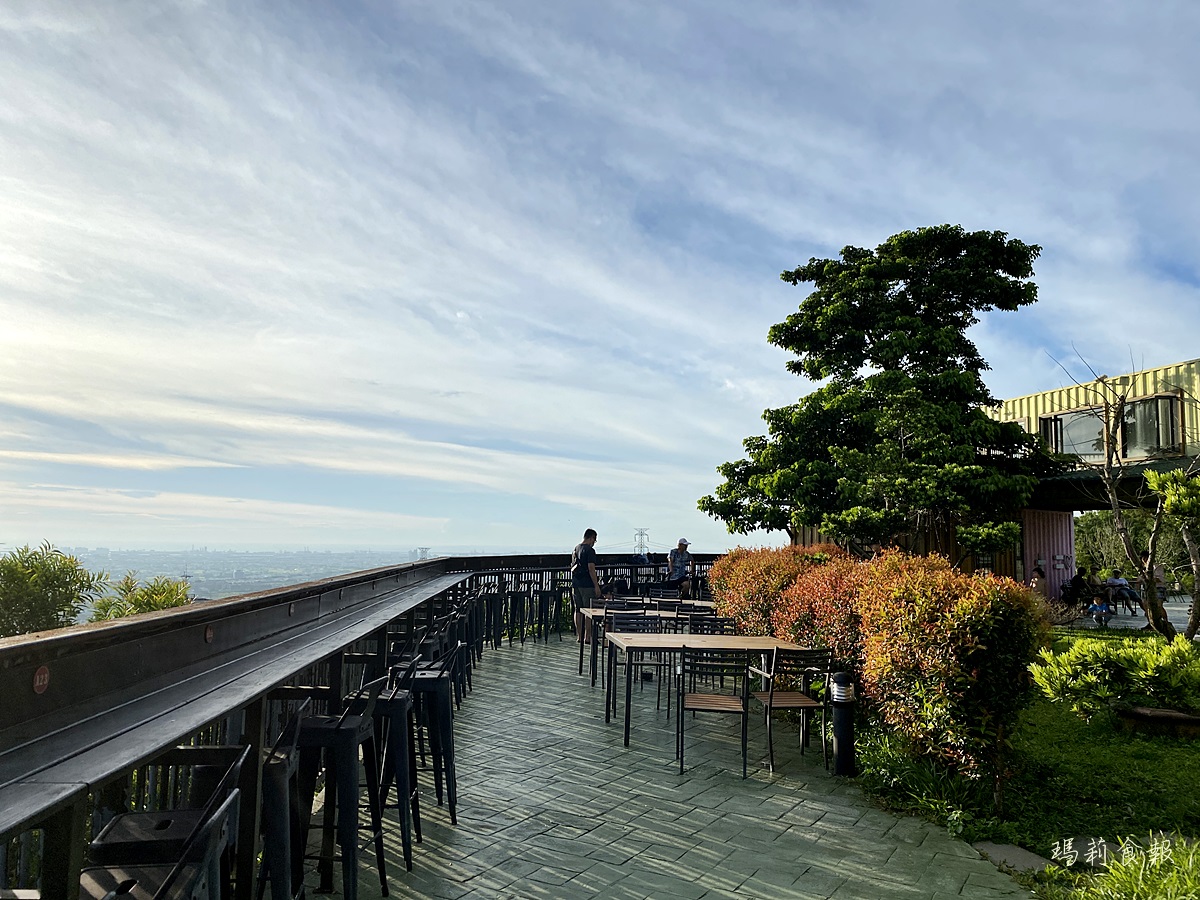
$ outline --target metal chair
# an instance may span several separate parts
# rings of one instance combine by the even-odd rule
[[[109,821],[89,846],[89,857],[96,866],[107,867],[156,866],[169,865],[179,860],[190,842],[195,840],[199,829],[231,794],[236,794],[245,762],[251,752],[249,746],[240,748],[222,747],[189,747],[173,749],[160,758],[168,764],[192,764],[195,770],[192,784],[194,804],[203,796],[205,802],[192,807],[120,813]],[[219,780],[209,788],[204,786],[203,770],[212,770],[218,758],[225,764]],[[224,877],[218,865],[208,882],[215,891]]]
[[[312,716],[303,721],[300,731],[300,789],[306,842],[321,754],[326,751],[326,811],[321,854],[317,857],[327,876],[331,871],[334,855],[331,837],[335,811],[337,840],[341,852],[343,895],[348,900],[357,898],[357,872],[359,813],[359,751],[361,746],[363,767],[366,771],[368,802],[379,877],[383,896],[387,895],[379,785],[379,770],[373,721],[374,706],[387,680],[385,676],[362,686],[347,702],[341,716]]]
[[[214,900],[223,896],[219,859],[237,829],[239,789],[233,786],[213,808],[207,808],[197,826],[185,840],[179,856],[175,863],[137,864],[84,868],[80,877],[80,896],[89,900],[192,900],[205,896]]]
[[[416,719],[418,727],[418,750],[423,766],[426,761],[423,736],[421,730],[423,724],[428,735],[434,775],[436,800],[439,806],[443,806],[443,787],[448,804],[452,824],[457,824],[457,788],[453,728],[452,671],[457,648],[450,648],[442,659],[418,665],[410,683],[410,687],[416,708]]]
[[[298,745],[301,724],[311,704],[311,698],[305,698],[292,713],[274,744],[263,756],[262,781],[262,831],[264,838],[262,864],[259,870],[258,897],[263,898],[266,884],[270,882],[272,898],[293,898],[303,883],[303,865],[304,847],[302,843],[298,783],[299,754]]]
[[[767,690],[753,692],[752,696],[764,705],[770,765],[774,772],[772,725],[772,713],[776,710],[798,710],[801,714],[800,737],[802,751],[807,746],[811,712],[815,710],[822,710],[822,738],[823,760],[828,769],[828,742],[826,738],[829,715],[829,700],[831,696],[829,681],[832,671],[832,653],[829,649],[793,650],[777,648],[772,652],[767,670],[751,667],[751,673],[760,676]],[[814,695],[813,685],[816,681],[822,684],[822,693],[820,697]]]
[[[387,809],[389,790],[395,784],[397,812],[401,827],[402,850],[407,871],[412,871],[412,846],[414,830],[417,842],[421,842],[421,825],[415,754],[414,750],[416,726],[415,706],[411,689],[418,663],[415,657],[406,663],[392,668],[388,688],[378,698],[375,711],[380,722],[380,732],[384,737],[381,750],[380,809]],[[386,728],[381,722],[386,718]]]
[[[680,766],[680,775],[684,775],[684,760],[686,712],[712,712],[741,716],[741,742],[743,779],[747,778],[748,768],[749,668],[749,653],[742,651],[702,650],[685,647],[681,651],[680,672],[677,684],[678,702],[676,751]],[[728,679],[731,683],[731,689],[727,691],[722,689]]]

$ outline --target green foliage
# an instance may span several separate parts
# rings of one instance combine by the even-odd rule
[[[1127,859],[1122,855],[1113,860],[1107,868],[1094,873],[1068,871],[1055,867],[1041,874],[1021,879],[1039,900],[1193,900],[1200,897],[1200,846],[1194,842],[1185,843],[1151,836],[1145,843],[1145,847]]]
[[[864,790],[878,798],[885,806],[896,811],[916,814],[947,827],[949,833],[970,838],[976,830],[976,821],[990,803],[990,794],[981,782],[948,769],[929,757],[914,756],[908,744],[887,729],[875,727],[863,730],[856,741],[857,760],[860,772],[859,781]]]
[[[129,571],[122,579],[112,586],[112,593],[99,598],[93,606],[91,621],[109,620],[131,615],[183,606],[190,602],[190,586],[186,581],[173,579],[166,576],[158,576],[144,584],[138,581],[136,572]]]
[[[1162,497],[1164,501],[1164,512],[1175,520],[1193,525],[1200,523],[1200,477],[1189,471],[1176,469],[1167,472],[1147,471],[1145,476],[1147,485],[1152,492]]]
[[[0,556],[0,637],[10,636],[72,625],[83,607],[99,595],[106,581],[104,573],[89,573],[78,559],[44,543],[35,550],[25,545]]]
[[[773,635],[771,616],[783,590],[794,582],[799,573],[826,560],[831,552],[840,553],[837,548],[788,546],[779,548],[736,548],[717,560],[709,572],[708,578],[719,614],[737,619],[740,634]]]
[[[1118,842],[1127,835],[1165,831],[1194,836],[1200,828],[1200,744],[1194,741],[1118,732],[1102,717],[1087,723],[1046,700],[1037,697],[1022,713],[1012,734],[1003,811],[997,814],[986,783],[949,770],[929,758],[914,758],[901,738],[883,728],[860,729],[857,743],[861,785],[887,807],[928,817],[969,841],[985,840],[1016,844],[1048,858],[1052,845],[1063,838],[1084,835],[1103,836]]]
[[[1043,650],[1040,663],[1030,666],[1034,681],[1049,700],[1064,705],[1085,719],[1112,709],[1135,706],[1159,707],[1200,714],[1200,655],[1192,643],[1181,636],[1170,642],[1163,640],[1078,640],[1065,650]]]
[[[1109,573],[1120,570],[1129,578],[1136,577],[1118,534],[1111,509],[1085,512],[1075,519],[1075,546],[1077,563],[1099,573]],[[1188,566],[1188,555],[1181,536],[1177,529],[1160,529],[1156,550],[1156,562],[1162,564],[1168,573]],[[1134,546],[1139,552],[1146,549],[1153,521],[1153,513],[1146,510],[1128,509],[1121,512]]]
[[[1009,735],[1019,713],[1030,697],[1027,668],[1049,636],[1045,605],[1031,591],[1007,578],[963,575],[938,556],[913,557],[891,551],[870,562],[858,594],[858,609],[861,616],[864,692],[873,699],[882,722],[906,739],[914,755],[930,757],[949,769],[970,776],[1001,776],[1002,759]]]
[[[993,421],[983,410],[995,403],[981,377],[988,367],[965,332],[989,309],[1013,310],[1036,300],[1036,286],[1028,280],[1040,249],[995,232],[970,232],[948,225],[899,233],[872,251],[848,246],[838,260],[816,260],[780,276],[791,284],[811,282],[816,286],[793,315],[770,329],[768,341],[797,355],[787,367],[796,374],[829,381],[793,406],[764,412],[769,434],[745,440],[747,458],[718,467],[725,482],[698,503],[701,510],[724,521],[732,533],[745,533],[756,528],[783,529],[793,536],[803,527],[815,527],[845,546],[893,543],[900,536],[965,527],[966,546],[977,551],[1011,546],[1012,526],[1040,475],[1058,469],[1037,440],[1014,423]]]

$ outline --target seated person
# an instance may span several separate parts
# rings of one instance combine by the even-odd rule
[[[1122,575],[1121,571],[1117,570],[1113,575],[1105,581],[1105,586],[1109,589],[1111,596],[1121,603],[1123,607],[1132,615],[1141,608],[1141,599]]]
[[[1031,578],[1029,584],[1030,589],[1039,594],[1044,598],[1047,596],[1047,586],[1045,572],[1039,565],[1033,569]]]
[[[1114,615],[1112,608],[1108,600],[1102,597],[1095,597],[1088,608],[1088,612],[1096,623],[1102,628],[1106,628],[1109,621]]]
[[[1098,592],[1094,583],[1089,577],[1090,573],[1087,567],[1079,566],[1077,572],[1063,588],[1061,594],[1063,602],[1073,604],[1082,604],[1097,596]]]
[[[689,542],[686,538],[680,538],[677,547],[671,550],[668,556],[668,568],[665,586],[679,588],[681,599],[691,599],[692,580],[694,576],[695,560],[688,550]]]

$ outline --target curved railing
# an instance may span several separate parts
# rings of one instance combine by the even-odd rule
[[[342,696],[343,661],[374,653],[385,664],[389,629],[412,631],[423,621],[432,622],[440,606],[481,585],[506,590],[563,588],[569,579],[567,554],[536,556],[452,557],[371,570],[284,588],[127,618],[0,640],[0,889],[8,887],[9,869],[25,869],[15,881],[40,883],[42,897],[75,898],[91,824],[91,810],[96,796],[107,786],[170,748],[221,722],[225,732],[257,751],[268,745],[269,693],[300,680],[321,696]],[[601,577],[626,580],[633,587],[659,576],[659,568],[601,557]],[[257,834],[257,815],[242,817],[240,847],[248,848],[251,869]],[[253,878],[239,881],[239,896],[249,897]],[[712,557],[704,557],[697,567],[706,572]]]

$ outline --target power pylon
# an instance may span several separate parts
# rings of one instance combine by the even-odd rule
[[[643,556],[648,553],[648,529],[642,528],[636,530],[635,535],[635,553]]]

